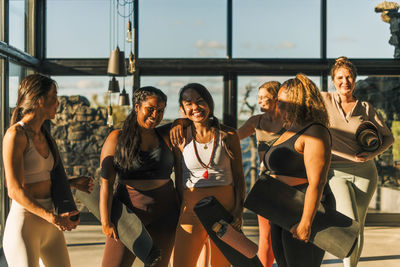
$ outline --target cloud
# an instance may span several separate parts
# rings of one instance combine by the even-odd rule
[[[201,20],[196,20],[194,23],[195,26],[204,26],[205,25],[205,21]]]
[[[195,42],[195,46],[197,49],[197,54],[202,57],[212,57],[217,55],[218,54],[218,50],[224,50],[225,48],[225,44],[222,43],[215,40],[207,41],[202,40],[198,40]]]
[[[292,49],[296,47],[296,44],[288,41],[285,41],[281,43],[276,46],[276,48],[281,49]]]
[[[88,80],[90,79],[71,81],[64,81],[60,79],[58,82],[58,85],[60,89],[84,89],[101,88],[105,88],[105,90],[108,86],[108,82],[107,85],[104,81],[94,80]]]

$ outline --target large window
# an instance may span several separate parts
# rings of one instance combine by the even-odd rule
[[[47,0],[47,10],[46,14],[47,18],[47,36],[46,41],[48,58],[101,58],[108,57],[111,49],[115,49],[115,47],[111,48],[110,41],[110,1],[98,0],[85,1],[77,0],[65,0],[55,1]],[[123,46],[123,34],[119,34],[119,42],[113,41],[113,45],[119,43],[121,49]],[[125,26],[122,19],[117,23],[120,28],[119,32],[123,32]]]
[[[320,0],[310,0],[302,1],[290,0],[276,1],[248,0],[246,1],[233,1],[233,57],[250,58],[316,58],[320,56]]]
[[[374,11],[375,7],[384,1],[378,0],[367,1],[361,0],[337,0],[333,1],[327,1],[328,18],[327,41],[327,56],[334,58],[341,56],[345,56],[353,58],[393,58],[393,47],[388,42],[390,38],[390,25],[381,20],[381,14]]]
[[[25,4],[25,0],[10,0],[9,3],[9,44],[23,51],[25,50],[25,27],[26,23],[25,19],[27,15],[26,16]]]
[[[199,1],[195,0],[140,0],[139,3],[139,57],[156,57],[160,58],[177,57],[190,57],[194,58],[203,57],[226,57],[226,0],[203,0]]]

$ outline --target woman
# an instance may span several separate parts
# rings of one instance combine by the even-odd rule
[[[265,83],[258,88],[258,103],[262,112],[262,114],[255,115],[249,118],[237,131],[240,139],[243,139],[255,133],[256,133],[257,145],[258,153],[261,160],[259,174],[266,170],[262,160],[265,153],[273,143],[285,130],[282,126],[282,122],[280,116],[276,107],[277,103],[277,95],[281,84],[276,81],[271,81]],[[259,234],[259,243],[258,256],[264,267],[272,267],[274,261],[274,257],[272,249],[269,221],[258,214]]]
[[[328,199],[328,187],[324,191],[331,155],[330,151],[331,143],[328,127],[328,116],[319,91],[315,84],[303,74],[298,74],[295,78],[285,81],[278,92],[278,107],[282,116],[283,124],[287,131],[280,136],[265,154],[264,159],[265,166],[270,172],[271,176],[305,193],[304,207],[300,221],[291,228],[290,232],[283,229],[275,224],[271,223],[271,236],[273,250],[278,266],[298,267],[313,267],[320,266],[325,252],[309,242],[311,226],[319,204],[324,196],[324,204]]]
[[[71,266],[64,236],[62,231],[75,229],[80,220],[73,218],[80,213],[76,210],[57,215],[54,206],[56,202],[52,197],[52,190],[56,185],[58,192],[66,192],[67,196],[72,197],[67,181],[63,179],[65,175],[55,143],[43,126],[44,121],[55,118],[58,104],[57,95],[57,86],[55,81],[38,73],[24,78],[19,85],[17,106],[14,111],[11,120],[11,125],[3,138],[3,158],[8,194],[13,201],[6,223],[3,241],[4,253],[9,267],[20,266],[32,267],[39,266],[39,257],[46,266]],[[60,175],[60,165],[63,176],[53,177],[52,173],[57,167]],[[71,206],[76,209],[72,199]]]
[[[218,121],[214,116],[214,104],[211,94],[203,85],[196,83],[191,83],[182,88],[179,95],[180,110],[191,123],[183,130],[184,141],[175,152],[178,164],[175,171],[177,189],[182,200],[181,211],[176,236],[173,261],[176,267],[187,267],[196,266],[198,257],[207,237],[206,232],[193,210],[194,205],[204,197],[213,196],[233,215],[236,227],[240,227],[245,189],[240,146],[238,136],[234,130],[218,123]],[[230,266],[230,264],[215,245],[211,241],[211,266],[218,267]]]
[[[134,92],[133,101],[133,109],[126,119],[121,130],[114,130],[107,138],[103,146],[101,154],[101,162],[102,170],[100,200],[100,209],[102,228],[103,232],[106,236],[106,243],[103,257],[102,266],[106,267],[115,266],[131,266],[135,259],[133,253],[123,245],[119,239],[113,220],[111,207],[113,198],[118,199],[137,215],[143,223],[151,236],[156,247],[161,249],[161,260],[156,266],[167,267],[171,255],[179,212],[177,194],[170,176],[174,165],[174,156],[169,144],[169,126],[155,127],[161,122],[166,105],[167,97],[161,90],[153,87],[142,87]],[[115,179],[118,173],[118,185],[113,197],[113,192]]]
[[[363,231],[366,214],[369,203],[377,186],[377,170],[373,160],[375,156],[379,155],[390,147],[394,140],[391,132],[382,119],[376,112],[372,105],[367,102],[357,100],[353,95],[357,73],[355,66],[345,57],[339,57],[331,69],[330,75],[337,91],[330,93],[326,92],[322,94],[327,108],[330,120],[330,128],[332,135],[332,159],[331,168],[329,174],[330,181],[329,183],[336,200],[336,207],[338,211],[359,222],[360,226],[360,231],[358,243],[349,257],[344,259],[344,266],[349,267],[356,267],[360,257],[364,240]],[[371,152],[364,151],[356,139],[356,133],[359,126],[366,121],[371,121],[382,137],[382,143],[379,148]]]

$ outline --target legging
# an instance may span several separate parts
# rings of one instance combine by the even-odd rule
[[[6,223],[3,240],[3,248],[5,257],[9,267],[39,267],[39,258],[46,267],[71,267],[67,247],[63,233],[54,225],[42,218],[28,211],[16,201],[13,201]],[[46,210],[53,210],[52,200],[50,199],[36,199]]]
[[[330,181],[329,183],[336,200],[336,207],[338,211],[359,222],[360,230],[358,241],[350,257],[344,259],[343,262],[345,267],[353,267],[357,266],[362,250],[364,239],[364,227],[366,215],[369,204],[377,186],[377,170],[374,161],[372,160],[362,163],[332,164],[329,173]]]
[[[279,267],[318,267],[321,265],[325,251],[316,246],[310,242],[306,243],[297,239],[293,238],[293,234],[288,231],[275,224],[271,223],[271,237],[274,256]],[[334,207],[334,199],[328,185],[326,185],[321,202],[325,207]],[[294,187],[302,192],[306,191],[308,184],[296,186]]]
[[[136,214],[145,226],[153,240],[155,246],[161,249],[161,261],[154,266],[161,267],[167,267],[170,259],[174,242],[175,232],[179,214],[179,207],[177,193],[173,185],[172,180],[162,186],[153,190],[143,191],[131,189],[119,183],[114,197],[123,203]],[[118,240],[107,237],[102,262],[102,267],[125,266],[132,266],[136,256]],[[111,220],[114,221],[113,212],[111,212]]]
[[[234,195],[233,188],[230,184],[226,186],[221,186],[197,188],[191,188],[183,191],[183,198],[181,208],[181,212],[177,229],[176,234],[173,262],[173,267],[192,267],[196,266],[200,253],[208,237],[207,233],[193,210],[198,201],[208,196],[214,196],[228,211],[232,211],[234,206]],[[210,241],[211,259],[211,267],[226,267],[231,266],[229,262],[212,241]]]

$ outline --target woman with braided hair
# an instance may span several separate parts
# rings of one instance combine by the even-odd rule
[[[390,147],[394,140],[392,133],[370,103],[356,99],[353,93],[355,88],[355,82],[357,75],[356,67],[345,57],[339,57],[335,62],[331,69],[331,77],[336,90],[335,92],[323,92],[322,95],[329,114],[330,124],[330,130],[332,134],[332,161],[331,168],[329,172],[329,183],[336,200],[336,207],[338,211],[359,222],[360,226],[360,231],[358,241],[353,251],[349,257],[344,259],[344,266],[349,267],[353,267],[357,266],[361,253],[364,239],[363,235],[365,218],[369,204],[377,186],[377,171],[373,158],[382,153]],[[370,123],[373,127],[377,135],[381,137],[381,143],[374,149],[365,149],[357,140],[357,129],[366,122]]]
[[[106,236],[106,243],[102,263],[103,267],[118,266],[131,266],[135,259],[133,253],[127,248],[122,243],[118,238],[118,234],[112,218],[112,202],[113,198],[120,201],[136,214],[145,226],[153,240],[155,246],[161,249],[161,261],[154,266],[167,267],[173,247],[176,226],[179,213],[179,208],[177,194],[170,176],[175,162],[169,139],[169,125],[156,127],[162,120],[168,97],[159,89],[148,86],[135,91],[133,97],[133,109],[126,119],[121,130],[114,130],[107,138],[103,146],[101,154],[101,166],[100,213],[103,232]],[[116,175],[118,175],[118,185],[113,196],[113,191]]]

